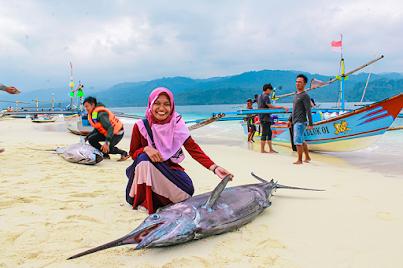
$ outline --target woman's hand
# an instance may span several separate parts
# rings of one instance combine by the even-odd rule
[[[161,162],[163,161],[163,157],[161,155],[159,151],[154,148],[150,146],[146,146],[144,149],[144,153],[146,153],[149,157],[152,162]]]
[[[224,168],[217,165],[212,165],[209,169],[213,171],[214,171],[215,174],[222,179],[224,179],[228,174],[232,175],[230,177],[231,182],[234,175],[230,173],[225,169]]]

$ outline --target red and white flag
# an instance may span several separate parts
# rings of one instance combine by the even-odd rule
[[[338,53],[342,53],[342,40],[338,41],[332,41],[331,44],[331,51],[334,52]]]

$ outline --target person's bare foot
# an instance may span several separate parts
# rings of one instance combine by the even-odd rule
[[[127,160],[130,156],[129,155],[125,156],[122,155],[120,159],[116,161],[123,161]]]
[[[311,161],[311,158],[306,158],[303,162],[307,163]]]
[[[298,160],[299,161],[297,161],[292,164],[299,164],[297,165],[302,164],[303,164],[303,162]]]
[[[139,205],[137,208],[138,211],[140,212],[149,213],[148,209],[143,206]]]
[[[105,156],[102,158],[106,159],[110,159],[110,156]]]
[[[269,151],[270,154],[275,153],[279,153],[276,151],[273,150]]]
[[[266,151],[265,151],[261,151],[261,153],[270,153]]]
[[[253,140],[251,140],[251,142],[256,142]]]

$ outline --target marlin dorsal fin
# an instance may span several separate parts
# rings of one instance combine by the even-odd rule
[[[258,180],[262,182],[263,183],[269,183],[269,182],[261,178],[254,174],[254,172],[253,172],[250,174]]]
[[[207,200],[203,207],[207,209],[211,209],[211,208],[215,203],[226,186],[231,177],[231,176],[229,173],[216,187],[212,192],[210,196]]]

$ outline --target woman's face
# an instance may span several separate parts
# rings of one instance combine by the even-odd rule
[[[163,93],[159,95],[159,96],[154,103],[154,104],[152,107],[152,112],[154,116],[157,120],[162,121],[166,119],[170,114],[171,110],[171,103],[169,98],[167,94]]]

